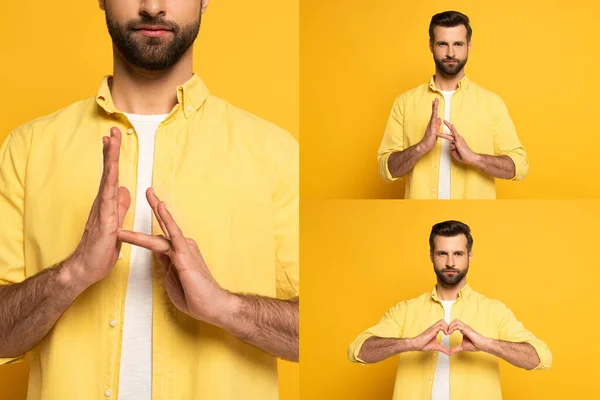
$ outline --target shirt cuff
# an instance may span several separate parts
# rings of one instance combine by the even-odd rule
[[[529,170],[529,166],[527,157],[524,149],[520,148],[507,153],[506,155],[511,158],[514,164],[515,168],[515,176],[509,180],[518,181],[524,179],[527,175]]]
[[[360,351],[363,345],[366,340],[373,336],[372,334],[362,333],[348,348],[348,358],[351,362],[358,363],[362,365],[366,364],[364,360],[362,360],[359,356]]]
[[[541,362],[532,370],[547,370],[551,367],[553,359],[552,354],[548,346],[544,343],[538,340],[533,340],[529,341],[524,341],[532,346],[533,346]]]
[[[0,366],[2,365],[16,363],[24,361],[25,355],[23,355],[18,357],[12,358],[0,358]]]
[[[389,182],[390,182],[400,179],[396,177],[393,177],[389,170],[388,164],[388,160],[391,155],[393,151],[379,157],[379,171],[380,175],[384,181]]]

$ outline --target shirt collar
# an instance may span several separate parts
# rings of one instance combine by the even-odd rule
[[[466,299],[470,296],[473,290],[472,289],[468,283],[459,291],[458,296],[459,300],[461,298]],[[432,289],[431,295],[432,299],[437,302],[440,301],[440,300],[437,293],[437,286],[434,286],[433,291]]]
[[[458,82],[458,90],[462,90],[466,89],[469,85],[470,81],[466,74],[465,74],[462,79]],[[439,91],[437,88],[435,84],[434,75],[432,75],[429,82],[429,86],[431,90],[435,91]]]
[[[209,90],[196,73],[191,78],[182,85],[177,87],[177,100],[182,109],[186,119],[190,117],[195,112],[203,105],[209,94]],[[109,81],[112,77],[107,74],[102,80],[96,96],[96,103],[109,114],[121,112],[115,106],[113,102],[109,86]]]

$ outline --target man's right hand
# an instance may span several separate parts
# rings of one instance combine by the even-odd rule
[[[410,347],[412,351],[438,351],[443,353],[449,355],[449,349],[437,343],[437,335],[440,331],[447,335],[449,327],[447,323],[443,320],[440,320],[429,328],[419,335],[413,338],[409,339]]]
[[[110,132],[110,137],[103,137],[103,172],[98,193],[92,206],[81,241],[73,254],[66,260],[64,266],[68,269],[69,279],[74,286],[83,290],[106,276],[118,260],[121,246],[121,242],[117,240],[117,234],[123,223],[124,217],[131,203],[130,193],[127,188],[118,186],[118,171],[121,141],[122,136],[119,128],[113,127]]]
[[[425,154],[432,150],[435,146],[437,142],[438,136],[442,122],[441,118],[438,117],[437,113],[439,101],[437,98],[432,102],[432,113],[423,138],[417,145],[418,150],[421,154]]]

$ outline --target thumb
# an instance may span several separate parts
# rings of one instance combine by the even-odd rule
[[[122,227],[123,225],[124,218],[130,206],[131,202],[131,198],[129,190],[125,187],[122,186],[118,188],[118,207],[119,223],[119,227]]]

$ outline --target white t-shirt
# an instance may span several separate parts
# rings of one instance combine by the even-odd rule
[[[450,364],[449,356],[438,351],[438,359],[434,379],[432,394],[432,400],[450,400],[450,387],[449,383],[450,377]],[[441,300],[445,312],[444,319],[450,325],[451,311],[452,306],[455,302],[455,300]],[[450,346],[449,340],[449,336],[442,334],[442,338],[441,345],[447,348]]]
[[[137,246],[131,246],[131,252],[129,276],[126,293],[120,366],[119,389],[118,400],[151,400],[152,376],[152,252]],[[152,210],[147,201],[145,194],[146,189],[152,185],[152,177],[155,137],[157,128],[167,115],[139,115],[125,114],[136,129],[139,150],[138,157],[137,188],[133,231],[152,234]]]
[[[438,189],[438,199],[450,199],[451,194],[450,187],[451,183],[450,180],[451,154],[448,140],[442,138],[442,149],[440,161]],[[450,117],[450,110],[451,98],[455,91],[455,90],[451,91],[441,91],[444,97],[445,103],[444,119],[449,122],[451,122]],[[449,128],[442,122],[444,128],[443,133],[450,133]]]

